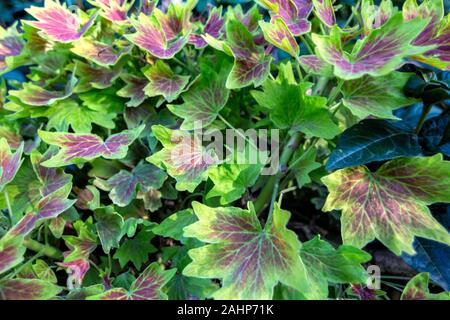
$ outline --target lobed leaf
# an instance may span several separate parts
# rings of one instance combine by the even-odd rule
[[[50,167],[55,167],[64,166],[73,163],[79,163],[91,160],[101,156],[107,159],[120,159],[125,157],[128,150],[128,146],[140,135],[145,126],[142,125],[134,129],[126,130],[110,136],[104,141],[96,135],[90,134],[79,134],[55,132],[50,132],[39,130],[39,135],[43,141],[51,145],[55,145],[61,148],[56,155],[42,163],[43,166]]]
[[[82,26],[82,22],[80,16],[71,12],[68,8],[66,4],[62,4],[57,0],[45,0],[44,7],[32,7],[24,10],[38,21],[26,21],[24,22],[42,31],[46,36],[52,40],[64,43],[68,43],[80,39],[92,25],[96,17],[96,14],[92,15],[90,19]]]
[[[144,92],[146,96],[152,97],[162,95],[169,103],[176,99],[186,86],[188,84],[190,76],[184,76],[175,74],[171,69],[169,65],[160,60],[158,60],[155,65],[147,69],[143,74],[148,78],[149,82],[144,88]]]
[[[374,30],[362,40],[358,40],[350,53],[343,51],[341,40],[340,29],[335,25],[331,30],[330,35],[324,35],[312,34],[312,39],[316,46],[316,53],[324,60],[328,63],[334,66],[334,73],[337,77],[348,80],[355,79],[365,75],[370,75],[375,77],[385,75],[398,68],[404,63],[403,59],[429,50],[429,47],[419,47],[412,44],[413,41],[426,26],[427,20],[416,19],[409,21],[404,21],[401,14],[396,14],[378,29]]]
[[[172,269],[165,271],[155,262],[148,266],[132,284],[129,290],[125,290],[124,288],[114,288],[98,295],[88,297],[89,300],[166,300],[167,296],[161,289],[174,275],[177,269]]]
[[[443,292],[438,294],[434,294],[430,293],[428,287],[429,277],[429,273],[420,273],[410,280],[405,287],[401,296],[401,300],[450,300],[450,292]]]
[[[229,70],[228,66],[223,67],[217,72],[208,66],[204,66],[201,75],[189,86],[189,90],[181,96],[184,102],[182,105],[166,105],[170,111],[184,120],[180,127],[182,130],[189,130],[198,129],[209,126],[217,117],[228,101],[230,91],[226,87],[226,81]]]
[[[22,163],[22,156],[24,145],[22,142],[19,147],[14,154],[12,152],[7,140],[4,138],[0,138],[0,191],[3,191],[4,187],[13,180]]]
[[[207,172],[209,168],[217,163],[217,159],[203,148],[198,138],[184,131],[178,130],[171,130],[160,125],[152,126],[152,131],[155,136],[163,145],[163,149],[145,159],[155,165],[166,170],[168,174],[177,180],[176,188],[180,191],[186,190],[192,192],[203,181],[207,179]]]
[[[446,229],[431,215],[427,205],[437,202],[450,202],[449,193],[449,176],[450,162],[442,160],[442,155],[438,154],[432,157],[399,158],[386,163],[375,172],[370,172],[366,167],[361,166],[338,170],[322,179],[330,193],[323,208],[323,211],[342,210],[341,223],[341,232],[344,243],[360,248],[376,238],[398,256],[403,252],[414,255],[413,241],[415,236],[434,240],[443,243],[450,244],[450,236]]]
[[[247,210],[233,207],[227,207],[211,208],[197,202],[193,202],[194,211],[199,221],[185,228],[185,237],[195,237],[208,245],[188,251],[193,261],[183,270],[183,275],[202,278],[218,278],[222,280],[222,287],[212,295],[216,299],[271,299],[275,285],[281,282],[298,290],[305,294],[314,296],[315,292],[310,292],[305,267],[299,256],[300,244],[295,233],[285,228],[290,216],[290,212],[280,209],[276,203],[272,221],[268,222],[263,229],[251,204]]]

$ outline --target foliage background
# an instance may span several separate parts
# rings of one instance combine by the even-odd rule
[[[317,185],[310,189],[303,189],[298,195],[287,194],[283,202],[286,210],[292,211],[293,217],[289,227],[297,233],[302,241],[310,239],[316,234],[321,234],[323,238],[333,243],[340,243],[340,230],[339,217],[335,215],[323,214],[321,210],[326,196],[326,188]],[[404,286],[408,278],[413,276],[418,272],[410,265],[417,265],[417,262],[412,262],[407,256],[397,257],[376,241],[364,249],[373,255],[372,264],[380,265],[384,275],[392,276],[392,279],[384,281],[383,289],[389,292],[394,298],[399,296],[399,292],[394,288]],[[9,26],[15,21],[26,17],[23,9],[43,1],[37,0],[27,1],[12,0],[0,2],[0,25]],[[412,123],[417,123],[420,116],[420,107],[416,105],[401,109],[396,111],[396,115]],[[447,227],[450,227],[450,205],[437,205],[433,207],[433,211]],[[227,3],[231,5],[239,3],[250,7],[250,1],[240,0],[218,1],[207,1],[199,1],[196,10],[201,12],[207,3],[222,4]],[[2,76],[6,79],[12,79],[20,82],[25,81],[26,70],[19,69]],[[439,72],[439,77],[444,80],[450,80],[450,72]],[[446,13],[450,10],[450,1],[445,0]],[[66,3],[80,5],[79,1],[73,0]],[[443,251],[440,259],[444,259],[448,252]],[[354,4],[353,0],[344,0],[343,3]],[[437,114],[432,112],[427,116],[430,118]],[[404,1],[393,1],[398,6]],[[307,202],[299,199],[312,199]],[[83,6],[90,6],[85,2]],[[343,15],[340,19],[347,19]],[[301,206],[298,201],[302,201]]]

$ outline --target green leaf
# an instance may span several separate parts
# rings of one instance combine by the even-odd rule
[[[228,65],[224,64],[217,73],[212,66],[203,66],[200,76],[196,79],[187,92],[182,95],[184,103],[180,105],[167,105],[170,111],[184,120],[180,128],[186,130],[200,129],[209,125],[216,119],[219,113],[224,107],[228,100],[230,90],[226,89],[226,79],[229,72]]]
[[[289,161],[289,166],[292,166],[291,171],[294,175],[296,179],[298,187],[300,188],[307,184],[311,182],[310,173],[315,170],[321,167],[322,165],[316,161],[317,151],[314,147],[307,150],[305,150],[302,148],[298,148],[294,154],[290,162]]]
[[[125,220],[122,228],[121,237],[125,236],[126,234],[128,238],[132,238],[135,235],[138,225],[142,225],[146,228],[155,227],[156,223],[143,219],[139,218],[134,218],[132,217]]]
[[[192,209],[186,209],[177,212],[164,219],[160,224],[153,229],[153,233],[157,235],[174,239],[183,242],[186,240],[183,235],[183,228],[197,221],[197,217],[193,213]]]
[[[447,231],[431,214],[427,206],[436,202],[450,202],[450,161],[442,161],[442,155],[438,154],[431,157],[400,158],[387,162],[375,172],[371,172],[364,166],[358,166],[339,170],[321,179],[330,192],[323,208],[323,211],[342,210],[341,223],[341,232],[344,243],[360,248],[376,238],[398,256],[403,252],[414,255],[413,241],[416,236],[450,244],[450,235]]]
[[[56,284],[57,280],[56,276],[54,272],[48,265],[45,261],[41,259],[37,259],[35,263],[31,266],[34,272],[39,279],[47,281],[51,283]]]
[[[302,132],[308,135],[329,139],[337,135],[340,131],[338,127],[332,120],[327,107],[327,99],[323,97],[307,95],[306,91],[310,89],[313,84],[305,82],[298,85],[290,83],[286,80],[279,77],[275,80],[268,80],[263,83],[263,91],[252,91],[252,95],[261,106],[268,109],[272,122],[280,129],[289,129],[293,132]]]
[[[152,232],[146,229],[141,230],[137,236],[133,239],[126,240],[119,248],[114,255],[114,259],[118,259],[121,267],[124,268],[130,260],[139,271],[142,265],[148,260],[148,255],[157,251],[157,250],[150,242],[154,235]]]
[[[98,235],[105,253],[109,253],[112,248],[118,248],[121,235],[121,231],[123,226],[123,218],[118,214],[114,211],[112,206],[107,207],[99,208],[95,210],[96,227]]]
[[[239,199],[245,192],[248,188],[254,185],[260,174],[263,167],[261,164],[250,164],[226,163],[209,170],[208,177],[214,182],[214,187],[210,190],[206,196],[206,198],[210,198],[220,196],[220,204],[225,205]]]
[[[164,270],[158,263],[154,262],[147,267],[131,285],[129,290],[122,288],[114,288],[97,295],[88,297],[88,300],[167,300],[167,295],[162,290],[163,286],[174,276],[176,269]]]
[[[430,293],[428,288],[429,282],[429,273],[420,273],[410,280],[405,287],[401,296],[401,300],[450,300],[450,292],[443,292],[436,294]]]
[[[218,285],[208,279],[203,279],[191,277],[187,277],[181,274],[177,273],[171,280],[167,285],[167,293],[170,300],[181,300],[200,299],[204,299],[208,298],[218,289]]]
[[[328,283],[366,283],[367,277],[367,273],[365,269],[361,264],[369,261],[372,257],[365,252],[352,246],[343,245],[336,249],[327,242],[320,239],[320,236],[316,236],[315,238],[303,244],[300,250],[300,256],[306,268],[308,276],[316,291],[325,299],[328,297]]]
[[[343,98],[342,102],[354,115],[361,119],[371,115],[387,119],[399,119],[392,114],[393,110],[415,103],[417,100],[404,96],[403,89],[411,75],[410,73],[393,72],[389,74],[381,77],[365,76],[355,80],[345,81],[342,88]]]
[[[131,203],[136,197],[136,190],[138,187],[140,191],[145,193],[153,189],[160,189],[168,176],[161,169],[153,165],[143,162],[141,162],[131,171],[122,170],[107,180],[107,184],[111,189],[109,196],[113,203],[119,206],[124,207]]]
[[[79,94],[79,97],[85,107],[91,110],[103,113],[114,114],[122,113],[125,107],[126,100],[117,96],[118,88],[114,87],[108,89],[96,90],[92,90]]]
[[[291,214],[287,211],[283,210],[276,204],[273,214],[273,221],[268,222],[263,229],[250,202],[248,210],[232,207],[211,208],[197,202],[193,202],[194,211],[199,221],[185,228],[185,237],[194,237],[208,244],[202,247],[189,250],[189,255],[193,260],[183,271],[183,275],[202,278],[218,278],[222,280],[222,287],[212,295],[216,299],[271,299],[275,285],[280,282],[296,289],[308,296],[315,296],[309,285],[305,267],[299,256],[300,244],[295,233],[285,228]]]
[[[46,114],[49,119],[46,127],[49,129],[53,128],[59,131],[68,131],[69,127],[73,129],[74,132],[79,133],[90,133],[92,130],[92,123],[108,129],[114,129],[115,125],[114,120],[117,114],[113,113],[108,113],[96,111],[88,108],[84,105],[80,105],[74,101],[64,101],[58,103],[47,110]]]

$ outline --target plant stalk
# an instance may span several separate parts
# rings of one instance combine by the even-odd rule
[[[424,123],[425,123],[428,113],[431,111],[432,105],[427,105],[429,104],[425,105],[422,111],[422,113],[419,120],[415,130],[416,135],[417,134],[419,134],[422,128]]]
[[[7,206],[9,218],[10,219],[10,223],[12,223],[13,215],[12,209],[10,201],[8,191],[7,193],[6,187],[3,192]]]
[[[63,258],[62,252],[56,248],[49,245],[45,245],[32,239],[27,238],[26,240],[25,238],[23,243],[25,247],[33,251],[42,253],[44,255],[50,258],[57,260],[59,260]]]
[[[299,132],[291,136],[291,137],[284,148],[282,153],[280,157],[280,161],[278,170],[277,174],[271,176],[259,195],[255,203],[255,210],[258,216],[262,212],[272,195],[271,209],[269,213],[269,217],[268,222],[271,217],[273,208],[273,200],[276,200],[276,195],[278,191],[279,183],[280,180],[284,175],[287,171],[287,165],[293,154],[297,150],[302,136],[303,135]],[[273,196],[274,192],[275,196]]]

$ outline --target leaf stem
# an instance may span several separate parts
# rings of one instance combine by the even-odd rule
[[[305,45],[309,53],[310,54],[314,54],[314,51],[309,43],[303,35],[300,35],[300,38],[301,40]]]
[[[242,138],[250,144],[253,148],[258,149],[258,148],[254,143],[254,142],[248,139],[241,131],[237,129],[222,116],[223,115],[218,114],[218,118],[226,125],[231,129],[232,129]]]
[[[31,250],[36,252],[40,252],[44,255],[48,257],[57,260],[64,258],[60,250],[56,248],[49,245],[44,245],[32,239],[27,238],[29,239],[24,239],[23,243],[25,247]]]
[[[186,64],[177,58],[175,57],[173,57],[172,60],[176,62],[178,64],[185,69],[190,72],[192,71]]]
[[[431,110],[432,106],[431,104],[425,104],[423,108],[422,113],[420,117],[417,125],[415,131],[416,134],[419,134],[426,120],[428,114]]]
[[[299,81],[303,81],[303,77],[300,67],[300,58],[298,57],[296,57],[296,61],[297,63],[295,65],[296,69],[299,79]]]
[[[6,187],[3,192],[5,199],[7,205],[9,218],[10,220],[10,224],[12,224],[13,214],[11,205],[8,192],[7,193]]]
[[[255,202],[255,210],[258,216],[265,207],[270,197],[272,201],[270,205],[271,209],[269,213],[268,221],[272,218],[273,204],[276,200],[277,195],[279,187],[280,180],[286,172],[286,168],[289,161],[294,152],[297,150],[302,134],[298,132],[291,136],[289,140],[285,146],[282,153],[280,157],[280,161],[278,171],[275,175],[271,176],[262,190]]]
[[[329,104],[334,101],[339,94],[343,85],[344,82],[345,81],[339,78],[338,77],[338,81],[336,87],[334,87],[327,101],[328,105]]]

